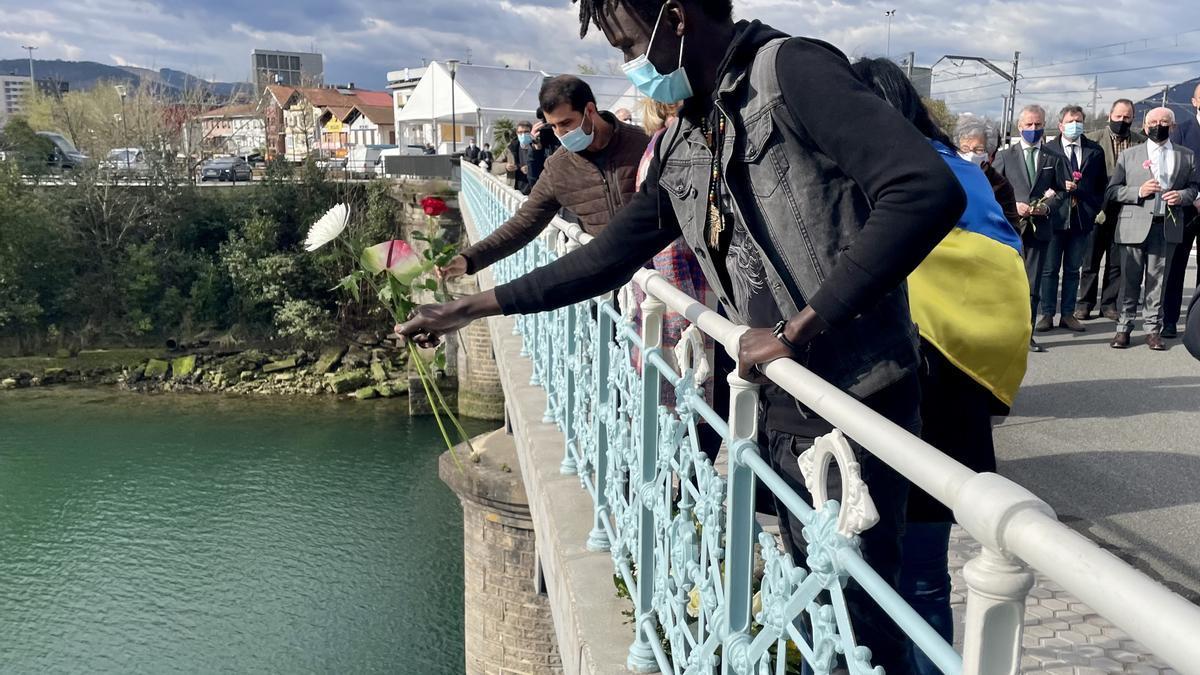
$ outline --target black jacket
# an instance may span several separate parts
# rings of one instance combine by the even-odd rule
[[[916,331],[909,318],[904,280],[954,226],[966,205],[958,180],[919,131],[855,77],[844,55],[825,43],[786,36],[758,22],[741,22],[716,88],[729,127],[721,155],[724,180],[765,264],[767,285],[785,317],[808,304],[833,327],[812,342],[807,363],[817,374],[858,396],[868,396],[916,371]],[[699,126],[710,107],[695,108],[693,98],[678,125],[664,135],[641,191],[594,242],[495,291],[505,313],[530,313],[571,304],[623,285],[646,260],[681,235],[694,251],[706,277],[731,316],[752,326],[764,327],[764,317],[733,304],[722,269],[729,263],[722,252],[709,250],[705,234],[711,155]]]

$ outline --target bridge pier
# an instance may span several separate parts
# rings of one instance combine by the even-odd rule
[[[464,548],[465,674],[472,675],[561,675],[562,668],[550,605],[539,580],[534,528],[513,440],[501,430],[472,439],[480,461],[469,461],[465,447],[457,449],[460,465],[447,452],[440,457],[439,476],[459,497],[463,508]]]

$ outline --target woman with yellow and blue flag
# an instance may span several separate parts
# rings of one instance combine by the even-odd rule
[[[975,146],[961,153],[932,119],[914,87],[896,64],[885,59],[863,59],[853,66],[860,79],[910,120],[927,137],[959,181],[967,197],[967,206],[956,226],[908,278],[911,315],[920,332],[923,358],[921,415],[923,439],[975,471],[996,471],[991,418],[1008,412],[1025,373],[1031,329],[1028,280],[1022,262],[1020,237],[1006,216],[981,165],[988,157]],[[904,597],[947,641],[954,641],[947,554],[952,513],[915,486],[910,493],[899,590]],[[941,672],[913,645],[911,672],[920,674]]]

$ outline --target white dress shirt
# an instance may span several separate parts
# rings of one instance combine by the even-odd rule
[[[1067,167],[1071,168],[1071,159],[1074,155],[1075,162],[1075,166],[1081,169],[1083,164],[1082,137],[1077,138],[1073,141],[1068,139],[1064,136],[1060,136],[1060,140],[1063,147],[1064,154],[1067,158]]]
[[[1173,146],[1170,139],[1159,144],[1148,139],[1145,145],[1147,149],[1147,155],[1151,163],[1151,169],[1153,176],[1159,180],[1164,191],[1169,190],[1169,183],[1174,171],[1174,162]],[[1159,166],[1162,159],[1163,165]]]

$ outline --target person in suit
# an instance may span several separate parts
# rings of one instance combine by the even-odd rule
[[[1061,135],[1053,142],[1045,145],[1046,152],[1061,156],[1070,176],[1065,185],[1067,193],[1059,206],[1063,211],[1056,223],[1056,228],[1048,247],[1041,285],[1041,316],[1034,329],[1044,332],[1053,329],[1056,310],[1062,309],[1058,326],[1078,333],[1087,330],[1074,315],[1078,293],[1080,269],[1096,219],[1102,208],[1108,177],[1102,147],[1083,136],[1085,113],[1079,105],[1068,105],[1060,110],[1058,127]],[[1059,302],[1059,273],[1061,269],[1061,306]]]
[[[1183,210],[1186,225],[1183,232],[1181,244],[1169,247],[1163,305],[1163,327],[1161,333],[1164,338],[1175,338],[1183,299],[1183,290],[1188,260],[1200,229],[1200,200],[1192,204],[1185,204]],[[1190,149],[1195,157],[1200,157],[1200,85],[1196,86],[1191,100],[1192,106],[1197,110],[1197,114],[1189,114],[1180,119],[1171,134],[1172,144]],[[1200,288],[1200,271],[1198,271],[1195,285]],[[1195,258],[1200,267],[1200,252]]]
[[[1144,125],[1148,143],[1122,151],[1107,189],[1107,199],[1123,204],[1114,239],[1123,247],[1120,315],[1111,347],[1121,349],[1130,347],[1130,337],[1144,283],[1145,301],[1142,309],[1146,343],[1151,350],[1162,351],[1166,349],[1161,335],[1163,294],[1169,245],[1181,243],[1184,227],[1183,205],[1194,203],[1200,193],[1200,182],[1192,150],[1171,143],[1170,133],[1175,124],[1174,112],[1165,106],[1147,112]]]
[[[534,140],[532,133],[532,122],[522,120],[515,125],[516,137],[512,139],[493,169],[493,173],[498,173],[498,168],[503,170],[510,185],[522,193],[528,195],[532,187],[529,178],[528,170],[530,157]]]
[[[1066,165],[1059,155],[1045,150],[1044,136],[1046,112],[1040,105],[1029,105],[1022,109],[1017,123],[1022,137],[1019,143],[997,153],[992,167],[1012,185],[1017,201],[1016,207],[1022,228],[1021,232],[1024,261],[1030,288],[1031,316],[1036,316],[1040,298],[1040,289],[1049,243],[1053,239],[1061,203],[1066,193],[1066,183],[1069,177]],[[1031,337],[1029,351],[1038,352],[1046,351]]]
[[[1082,321],[1090,318],[1092,309],[1098,310],[1100,315],[1116,322],[1119,316],[1117,305],[1120,288],[1120,249],[1113,240],[1121,204],[1106,201],[1090,237],[1088,254],[1084,259],[1081,271],[1075,318]],[[1104,153],[1106,173],[1111,176],[1120,153],[1125,149],[1145,142],[1145,136],[1133,129],[1134,105],[1130,99],[1117,99],[1111,107],[1107,127],[1085,135],[1091,140],[1099,144]]]
[[[463,156],[465,160],[473,164],[478,164],[481,151],[474,139],[470,139]]]
[[[489,172],[494,162],[494,157],[491,148],[490,143],[484,143],[479,156],[478,161],[479,165],[484,166]]]

